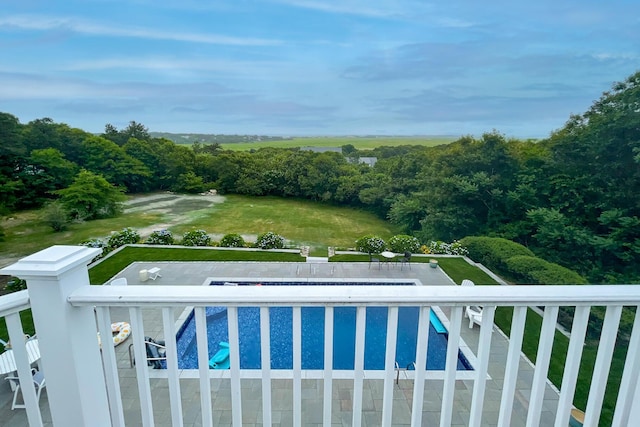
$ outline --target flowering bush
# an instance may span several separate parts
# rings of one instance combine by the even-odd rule
[[[382,252],[386,248],[386,244],[384,240],[378,236],[371,235],[367,235],[360,238],[356,241],[356,249],[361,252],[372,253],[378,253]]]
[[[184,233],[182,240],[182,245],[189,246],[209,246],[211,243],[211,237],[207,234],[205,230],[192,230]]]
[[[153,231],[145,243],[155,245],[171,245],[175,242],[172,234],[169,230],[163,229],[159,230]]]
[[[97,239],[92,239],[82,242],[81,245],[91,248],[104,248],[108,245],[101,239],[95,238]]]
[[[140,236],[136,231],[131,228],[124,228],[122,231],[112,234],[108,240],[108,246],[111,250],[127,244],[134,244],[140,242]]]
[[[5,290],[11,293],[26,289],[27,289],[27,285],[25,280],[16,277],[12,277],[7,283],[5,286]]]
[[[243,247],[245,246],[245,242],[242,236],[238,234],[234,233],[230,234],[228,234],[223,237],[220,242],[220,246],[223,247]]]
[[[442,241],[431,241],[428,246],[426,245],[421,246],[420,250],[425,254],[438,254],[457,255],[464,256],[468,255],[468,251],[460,242],[456,240],[451,243],[447,243]]]
[[[408,235],[394,235],[389,241],[389,246],[391,251],[398,253],[403,253],[407,252],[414,253],[418,251],[420,247],[419,239]]]
[[[276,233],[269,231],[258,236],[256,242],[256,247],[263,249],[280,249],[284,247],[284,238]]]

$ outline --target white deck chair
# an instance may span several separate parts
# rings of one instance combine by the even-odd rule
[[[467,306],[465,310],[465,317],[468,317],[470,322],[469,324],[469,328],[473,328],[474,323],[481,326],[482,322],[482,307],[474,306]],[[475,286],[474,282],[468,279],[464,279],[461,284],[461,286]]]
[[[483,311],[481,307],[473,306],[467,306],[465,311],[465,315],[469,318],[469,328],[473,328],[474,323],[480,326],[482,325],[482,321]]]
[[[39,402],[41,393],[46,386],[44,374],[42,372],[32,368],[32,378],[35,386],[37,402]],[[18,376],[7,376],[6,380],[10,381],[11,385],[14,390],[14,394],[11,409],[13,410],[19,408],[26,408],[26,405],[23,403],[17,403],[18,395],[20,391],[20,384]]]

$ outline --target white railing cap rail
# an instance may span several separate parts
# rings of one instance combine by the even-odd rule
[[[620,305],[640,305],[640,285],[592,285],[558,286],[552,285],[520,286],[478,286],[472,287],[450,286],[307,286],[129,286],[125,287],[93,286],[77,289],[67,299],[73,305],[117,306],[172,305],[204,306],[211,305],[253,306],[261,304],[277,306],[334,305],[405,305],[468,305],[525,306]]]
[[[27,290],[22,290],[2,296],[0,298],[0,318],[29,308],[30,306],[29,294]]]

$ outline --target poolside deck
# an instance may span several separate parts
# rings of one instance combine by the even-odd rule
[[[449,286],[454,284],[440,268],[434,269],[425,264],[412,264],[411,270],[397,266],[379,268],[365,263],[322,263],[194,262],[158,262],[154,263],[133,263],[116,277],[125,277],[130,285],[160,286],[167,285],[201,285],[210,277],[299,278],[322,278],[347,279],[358,278],[385,279],[418,279],[426,286]],[[507,338],[498,331],[493,333],[489,369],[491,380],[487,381],[482,426],[492,426],[497,424],[508,344]],[[117,348],[120,382],[127,426],[140,426],[140,411],[135,370],[130,367],[128,351],[129,341]],[[534,367],[521,356],[511,427],[525,425]],[[273,380],[273,424],[281,426],[292,426],[292,382],[287,379]],[[322,381],[313,379],[303,380],[303,424],[310,426],[322,425]],[[261,381],[245,379],[242,383],[243,404],[242,409],[244,426],[262,426]],[[333,380],[333,426],[347,426],[351,424],[352,393],[350,380]],[[214,425],[231,425],[231,398],[229,380],[214,377],[212,381],[214,417]],[[201,426],[198,381],[184,377],[181,381],[184,426]],[[365,379],[363,426],[379,426],[381,418],[382,384],[379,380]],[[414,383],[401,375],[394,393],[394,426],[410,426],[410,409]],[[424,402],[423,425],[439,425],[443,384],[441,380],[434,379],[426,381]],[[171,426],[168,386],[165,379],[151,379],[155,425],[160,426]],[[469,405],[473,384],[473,380],[457,380],[453,407],[452,426],[466,426],[469,418]],[[0,386],[0,416],[3,425],[20,427],[28,425],[24,410],[10,411],[12,392],[4,381]],[[553,425],[558,396],[554,389],[547,384],[540,425]],[[162,323],[159,310],[144,310],[145,334],[161,339]],[[465,322],[462,329],[462,337],[474,354],[478,346],[479,328],[469,329]],[[139,270],[160,267],[162,278],[140,283]],[[112,309],[112,321],[129,320],[129,312],[124,309]],[[45,425],[51,425],[46,391],[41,400]],[[176,320],[181,313],[182,309],[175,309]]]

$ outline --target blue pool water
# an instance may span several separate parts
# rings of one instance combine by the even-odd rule
[[[324,369],[324,331],[325,315],[323,307],[303,307],[301,311],[302,325],[302,369]],[[271,307],[269,311],[271,344],[271,369],[292,369],[293,364],[292,349],[292,307]],[[334,312],[334,344],[333,369],[342,370],[354,370],[356,307],[335,307]],[[242,369],[259,369],[261,362],[260,333],[260,311],[258,307],[239,307],[238,312],[240,351],[240,364]],[[386,344],[387,307],[367,307],[366,312],[365,343],[365,357],[364,366],[366,370],[383,370]],[[415,359],[419,311],[419,307],[400,307],[398,319],[398,339],[395,359],[402,368],[409,366]],[[197,349],[195,335],[195,320],[192,312],[180,329],[177,337],[179,369],[197,369]],[[219,349],[219,343],[228,341],[228,321],[224,307],[206,307],[209,357],[213,356]],[[447,339],[447,333],[438,333],[431,321],[428,341],[427,370],[443,370],[445,366]],[[465,357],[459,352],[458,357],[458,370],[472,370],[471,366]]]

